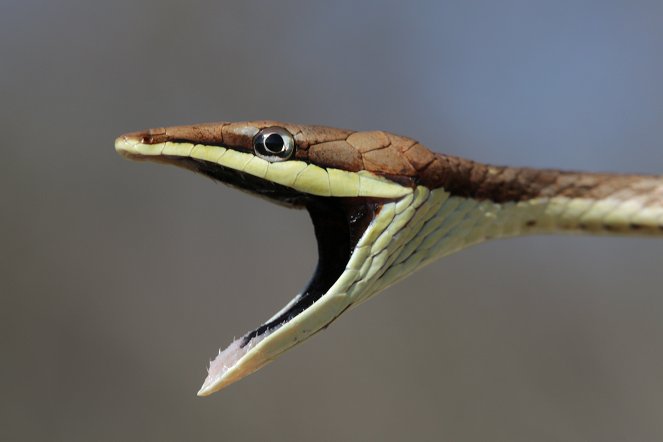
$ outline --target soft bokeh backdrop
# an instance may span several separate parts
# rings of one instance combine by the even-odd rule
[[[4,0],[0,5],[0,349],[0,440],[112,441],[117,440],[253,440],[654,441],[663,439],[663,240],[563,237],[515,239],[482,245],[440,261],[382,294],[266,368],[211,398],[196,398],[208,359],[222,346],[271,315],[302,287],[315,265],[315,243],[306,214],[267,204],[180,169],[126,162],[114,153],[113,140],[120,133],[156,126],[210,121],[266,118],[360,129],[382,129],[413,136],[434,149],[492,163],[629,172],[663,173],[663,2],[642,0],[534,1],[268,1]]]

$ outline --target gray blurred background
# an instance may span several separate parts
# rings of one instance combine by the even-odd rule
[[[196,398],[209,359],[231,340],[269,317],[303,287],[316,263],[315,244],[307,214],[264,203],[177,168],[126,162],[114,153],[113,140],[120,133],[164,125],[263,118],[362,129],[383,129],[414,137],[436,150],[493,163],[625,172],[662,173],[663,165],[663,5],[659,0],[385,2],[255,1],[3,0],[0,6],[0,344],[0,440],[231,440],[657,441],[663,439],[663,240],[563,237],[517,239],[485,244],[440,261],[387,291],[266,368],[208,399]]]

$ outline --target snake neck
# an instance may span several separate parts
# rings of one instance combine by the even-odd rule
[[[348,264],[343,292],[352,297],[357,304],[429,263],[437,259],[486,240],[532,234],[573,233],[663,236],[663,179],[658,177],[580,173],[484,166],[475,163],[464,178],[467,185],[459,192],[455,186],[459,183],[449,180],[449,188],[440,187],[431,189],[425,186],[417,186],[412,194],[384,205],[361,239]]]
[[[428,172],[429,188],[449,193],[451,199],[447,204],[457,204],[460,211],[464,210],[472,217],[481,212],[488,218],[483,223],[491,237],[510,236],[529,233],[549,233],[576,232],[648,235],[663,235],[663,177],[651,176],[569,172],[547,169],[499,167],[482,164],[452,156],[438,154],[431,166],[435,173]],[[447,216],[446,211],[441,209],[439,217]]]

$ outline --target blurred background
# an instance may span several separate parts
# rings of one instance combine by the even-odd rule
[[[621,172],[663,173],[663,4],[659,1],[334,1],[160,1],[4,0],[0,5],[0,346],[0,440],[231,440],[657,441],[663,439],[663,240],[539,236],[488,243],[439,261],[345,316],[328,329],[259,372],[207,399],[195,397],[210,358],[233,339],[265,320],[304,286],[316,264],[315,242],[307,214],[270,205],[180,169],[122,160],[113,150],[113,139],[121,133],[163,125],[265,118],[359,129],[380,129],[411,136],[436,150],[492,163]]]

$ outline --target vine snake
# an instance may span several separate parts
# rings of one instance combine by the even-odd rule
[[[319,257],[317,267],[307,287],[269,320],[230,344],[211,363],[199,395],[204,397],[250,374],[330,324],[341,314],[434,260],[486,240],[528,234],[573,232],[578,233],[663,236],[663,177],[569,172],[545,169],[497,167],[434,152],[412,139],[381,131],[358,132],[320,126],[297,125],[270,121],[234,122],[225,122],[152,129],[120,136],[115,142],[116,151],[129,159],[154,161],[183,167],[287,207],[307,209],[313,222]]]

